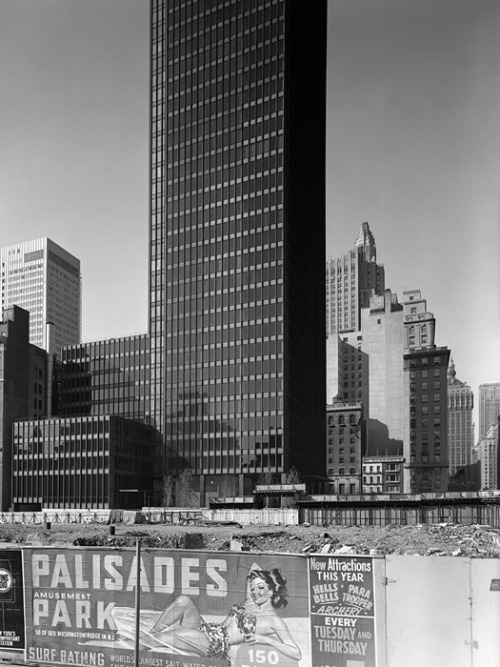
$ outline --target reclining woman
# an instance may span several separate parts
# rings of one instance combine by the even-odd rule
[[[209,623],[202,618],[191,598],[182,594],[165,609],[151,631],[153,635],[161,636],[161,642],[180,650],[202,657],[215,657],[228,660],[228,653],[231,646],[245,643],[269,645],[289,658],[300,660],[301,651],[291,636],[285,621],[275,611],[288,605],[287,596],[286,581],[278,569],[262,570],[253,564],[247,577],[247,597],[244,602],[234,605],[222,623]]]

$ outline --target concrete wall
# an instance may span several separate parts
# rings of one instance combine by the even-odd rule
[[[387,556],[385,560],[386,566],[386,641],[387,667],[497,667],[500,663],[500,559],[479,559],[444,557]]]

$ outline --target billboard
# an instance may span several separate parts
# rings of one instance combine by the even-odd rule
[[[185,550],[144,550],[89,548],[54,549],[54,548],[23,549],[24,589],[26,621],[26,661],[87,667],[126,667],[137,663],[142,667],[325,667],[376,667],[375,642],[375,613],[373,559],[361,556],[309,556],[236,552],[197,552]]]
[[[307,562],[305,557],[274,554],[262,554],[151,550],[140,553],[140,578],[139,664],[151,667],[241,667],[253,665],[284,665],[288,667],[311,667]],[[63,665],[111,667],[135,664],[137,555],[133,549],[24,549],[27,642],[26,660]]]
[[[0,555],[0,650],[21,650],[25,647],[24,624],[24,610],[21,550],[1,550]]]
[[[373,559],[366,557],[344,557],[334,555],[330,556],[313,556],[309,558],[311,629],[314,667],[330,665],[337,667],[374,667],[376,663],[375,650],[375,612]]]

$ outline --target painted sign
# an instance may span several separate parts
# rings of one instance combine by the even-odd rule
[[[144,551],[140,556],[140,619],[136,625],[135,595],[137,579],[137,556],[135,550],[33,548],[24,550],[26,625],[26,659],[33,662],[90,667],[126,667],[135,664],[136,629],[139,629],[139,664],[148,667],[262,667],[273,665],[292,667],[311,667],[307,559],[300,556],[158,550]]]
[[[373,559],[362,557],[331,555],[333,556],[311,556],[308,561],[310,584],[312,667],[376,667],[375,648],[375,620],[373,574]]]
[[[25,645],[24,626],[24,615],[23,584],[21,554],[21,550],[6,550],[0,552],[0,650],[23,650]]]

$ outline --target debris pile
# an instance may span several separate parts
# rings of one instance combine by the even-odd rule
[[[301,554],[316,553],[376,555],[416,555],[436,557],[443,556],[485,558],[500,558],[500,529],[489,526],[453,524],[449,523],[433,524],[370,526],[334,526],[322,527],[305,524],[298,526],[241,526],[234,523],[230,525],[141,525],[137,527],[117,524],[111,531],[109,526],[97,525],[83,525],[77,526],[55,525],[49,530],[40,526],[0,526],[0,546],[90,546],[133,547],[139,539],[145,548],[168,548],[222,551],[274,552]]]
[[[412,526],[391,525],[380,527],[372,526],[330,527],[325,530],[317,527],[292,527],[282,530],[263,529],[259,532],[245,528],[233,536],[232,549],[247,551],[272,551],[288,553],[321,553],[379,555],[408,555],[500,558],[500,530],[487,526],[467,526],[455,524],[419,524]]]

